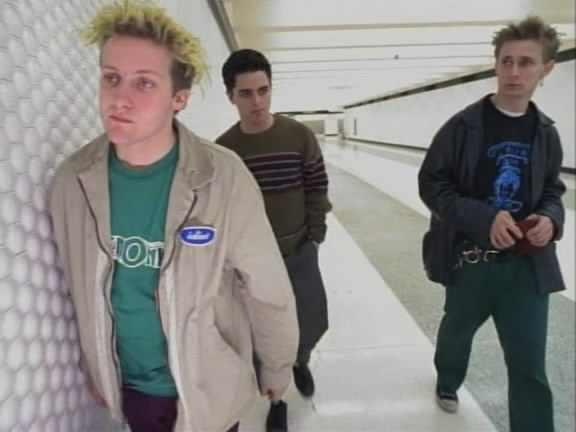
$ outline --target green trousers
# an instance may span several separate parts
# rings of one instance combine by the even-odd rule
[[[510,425],[510,432],[554,432],[552,395],[548,381],[545,366],[549,295],[538,293],[536,278],[531,261],[528,257],[508,256],[496,258],[492,261],[473,264],[464,263],[462,268],[457,271],[453,284],[447,286],[444,313],[439,330],[434,361],[438,376],[437,386],[441,390],[455,392],[463,383],[468,366],[473,336],[477,330],[489,317],[493,319],[505,357],[508,375],[508,394]]]

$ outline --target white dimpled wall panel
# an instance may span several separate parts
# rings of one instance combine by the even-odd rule
[[[78,368],[79,349],[72,305],[63,288],[55,248],[52,242],[50,222],[46,212],[46,192],[55,168],[65,157],[101,131],[97,107],[97,51],[81,46],[79,30],[104,2],[99,0],[0,0],[0,432],[38,431],[69,432],[108,432],[116,429],[103,412],[94,405],[85,388],[85,378]]]

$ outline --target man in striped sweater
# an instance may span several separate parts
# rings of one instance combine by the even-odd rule
[[[240,120],[216,140],[220,144],[236,152],[244,161],[254,176],[262,191],[268,216],[287,266],[295,294],[300,330],[300,342],[297,362],[293,368],[296,387],[305,398],[314,395],[314,381],[308,366],[311,352],[328,327],[326,295],[318,264],[318,245],[323,242],[326,232],[325,215],[332,208],[327,196],[328,181],[321,151],[314,134],[307,128],[293,119],[270,113],[271,95],[271,67],[265,56],[254,50],[244,49],[232,53],[223,66],[222,73],[228,97],[238,110]],[[281,395],[274,395],[266,424],[267,432],[287,432],[286,403],[280,400]]]

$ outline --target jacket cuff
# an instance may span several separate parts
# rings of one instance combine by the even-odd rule
[[[322,226],[314,227],[309,229],[309,231],[308,235],[309,239],[319,244],[323,242],[325,239],[326,231],[327,229],[326,224]]]
[[[553,241],[557,241],[561,239],[563,235],[563,224],[558,221],[554,216],[553,212],[548,212],[544,210],[538,210],[534,213],[539,215],[548,217],[552,222],[554,229]]]
[[[473,222],[470,228],[476,230],[467,233],[473,241],[477,243],[481,247],[489,248],[493,246],[491,243],[491,237],[490,237],[493,224],[498,213],[498,210],[491,208],[487,208],[483,213],[479,212],[474,216],[479,216],[476,218],[469,218]]]

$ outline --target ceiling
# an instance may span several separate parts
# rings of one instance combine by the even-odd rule
[[[511,21],[535,14],[554,24],[564,37],[563,49],[574,47],[575,19],[574,0],[404,0],[392,2],[381,0],[222,0],[239,47],[259,49],[268,57],[273,66],[274,106],[276,111],[319,110],[338,110],[344,105],[491,68],[493,61],[493,50],[491,40],[494,31]]]

